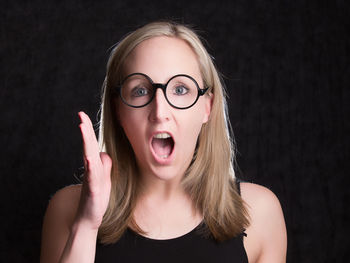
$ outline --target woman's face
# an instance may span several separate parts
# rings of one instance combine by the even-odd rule
[[[133,148],[142,175],[151,176],[164,180],[180,180],[192,160],[198,136],[203,123],[208,121],[211,108],[211,99],[209,95],[201,96],[191,108],[183,110],[174,108],[168,104],[162,90],[158,89],[151,103],[141,108],[134,108],[126,105],[118,98],[117,114],[121,125]],[[165,83],[173,76],[179,74],[185,74],[194,78],[202,89],[203,83],[196,55],[185,41],[176,38],[166,37],[154,37],[139,44],[128,56],[124,65],[125,76],[134,73],[142,73],[147,75],[156,83]]]

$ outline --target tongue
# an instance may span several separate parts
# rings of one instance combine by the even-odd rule
[[[152,141],[152,146],[156,154],[161,157],[166,157],[169,155],[170,155],[172,148],[172,139],[170,138],[164,139],[160,139],[154,138]]]

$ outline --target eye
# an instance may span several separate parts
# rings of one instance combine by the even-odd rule
[[[140,86],[136,87],[132,90],[132,96],[136,97],[140,97],[145,96],[149,94],[149,90],[146,87]]]
[[[177,95],[183,95],[187,94],[189,90],[186,86],[182,85],[177,85],[179,86],[175,86],[173,92],[174,90],[174,94]]]

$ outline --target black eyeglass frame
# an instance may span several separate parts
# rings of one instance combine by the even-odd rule
[[[188,75],[184,74],[178,74],[171,77],[165,84],[159,83],[154,83],[152,79],[147,75],[143,73],[140,73],[136,72],[138,73],[133,73],[126,76],[121,83],[121,84],[117,86],[117,90],[120,97],[123,102],[124,103],[129,106],[135,108],[140,108],[145,106],[151,103],[155,96],[157,89],[160,88],[163,92],[164,96],[166,99],[169,105],[177,109],[183,109],[181,110],[187,109],[191,107],[198,101],[199,97],[204,95],[209,88],[207,88],[201,89],[198,84],[196,80],[192,77]],[[144,104],[139,106],[135,106],[130,104],[126,102],[121,94],[121,90],[124,82],[130,77],[136,75],[141,75],[148,79],[154,89],[152,96],[148,102]],[[169,101],[167,96],[166,93],[166,89],[171,80],[172,80],[177,77],[182,77],[186,77],[192,80],[195,84],[197,88],[198,94],[197,92],[197,97],[194,102],[190,105],[186,107],[179,107],[174,105]]]

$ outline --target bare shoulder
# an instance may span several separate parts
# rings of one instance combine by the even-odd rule
[[[59,208],[63,208],[66,210],[74,207],[79,204],[81,189],[82,185],[80,184],[76,184],[78,185],[73,185],[67,186],[57,191],[53,196],[49,202],[49,204],[48,208],[54,207]]]
[[[265,187],[256,184],[248,183],[241,183],[241,194],[249,213],[250,219],[250,226],[246,229],[247,237],[245,240],[245,245],[249,259],[249,262],[285,262],[287,243],[287,239],[285,223],[282,209],[278,198],[272,191]]]
[[[71,223],[74,219],[77,208],[79,203],[81,190],[81,185],[71,185],[63,188],[57,191],[53,196],[49,202],[44,219],[44,224],[48,220],[53,219],[62,223],[66,223],[67,224]]]
[[[59,256],[62,252],[65,244],[70,232],[70,228],[74,220],[79,203],[81,189],[81,185],[72,185],[63,188],[56,192],[49,202],[44,218],[42,230],[41,255],[41,262],[52,262],[51,258],[59,258]]]
[[[242,197],[243,199],[250,208],[254,208],[259,210],[257,211],[268,211],[265,209],[275,209],[279,210],[280,206],[280,203],[277,197],[272,191],[265,187],[257,184],[249,183],[241,183],[241,191]]]

